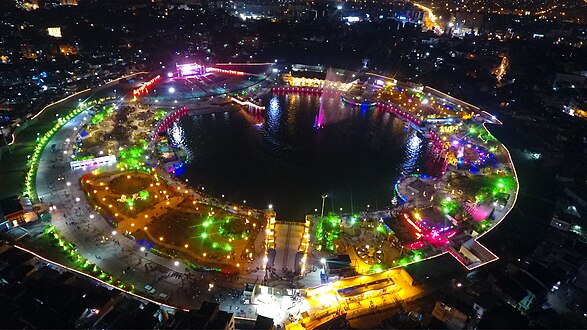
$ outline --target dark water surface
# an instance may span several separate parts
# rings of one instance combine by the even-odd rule
[[[389,206],[393,196],[393,185],[402,172],[409,173],[416,172],[424,161],[428,144],[416,135],[416,131],[399,118],[375,109],[361,109],[343,105],[339,96],[324,97],[322,101],[318,95],[270,95],[265,101],[266,111],[244,111],[187,117],[181,118],[170,131],[171,140],[186,148],[189,156],[189,161],[180,177],[194,186],[204,185],[206,193],[219,197],[223,194],[230,201],[240,203],[245,199],[250,206],[264,208],[273,203],[280,220],[302,221],[304,215],[321,208],[321,194],[329,194],[324,210],[340,212],[341,206],[345,212],[365,210],[371,204],[371,209]],[[313,128],[314,120],[321,106],[324,117],[324,128],[319,130]]]

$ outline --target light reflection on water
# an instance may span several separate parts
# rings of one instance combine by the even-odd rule
[[[390,204],[393,184],[402,172],[409,173],[419,168],[427,147],[408,124],[394,116],[375,109],[361,109],[343,105],[338,95],[323,96],[290,94],[269,97],[265,101],[267,109],[262,115],[265,123],[259,127],[251,120],[252,114],[234,113],[185,117],[170,129],[171,141],[187,147],[190,160],[182,177],[189,178],[190,183],[203,185],[209,193],[218,196],[224,194],[234,202],[241,202],[246,199],[248,205],[262,208],[271,203],[276,207],[278,218],[297,221],[303,220],[303,215],[321,206],[321,193],[334,197],[327,201],[326,210],[351,210],[351,201],[355,211],[365,209],[367,204],[381,208]],[[321,102],[324,109],[324,128],[319,130],[312,127]]]
[[[186,142],[186,138],[184,128],[180,121],[175,121],[168,130],[170,140],[173,144],[186,151],[187,161],[189,162],[193,159],[192,155],[193,155],[192,151],[189,147]]]

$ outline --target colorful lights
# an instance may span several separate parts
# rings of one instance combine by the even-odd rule
[[[322,246],[331,251],[335,251],[334,241],[342,235],[341,221],[339,217],[333,213],[329,213],[329,214],[322,218],[320,218],[318,223],[316,227],[316,236],[317,250],[320,251]]]
[[[451,215],[453,216],[459,213],[463,210],[459,202],[458,201],[447,198],[446,199],[442,199],[439,203],[439,205],[444,215]]]
[[[228,74],[233,75],[242,76],[246,75],[246,73],[241,71],[231,70],[222,69],[218,68],[211,67],[207,67],[206,70],[206,72],[212,72]]]
[[[325,128],[324,127],[323,123],[324,121],[324,112],[322,102],[321,102],[318,114],[316,115],[315,120],[313,127],[317,129]]]
[[[425,226],[413,220],[412,222],[412,226],[420,227],[420,232],[424,232],[419,236],[425,238],[420,241],[415,242],[413,246],[414,248],[420,245],[424,246],[428,245],[424,239],[436,242],[441,246],[443,244],[448,241],[442,237],[451,238],[457,233],[453,230],[445,232],[442,229],[437,231],[432,230],[428,233]],[[230,244],[224,244],[221,242],[215,242],[211,245],[221,251],[223,250],[229,252],[233,249]],[[215,234],[202,233],[200,237],[209,239],[208,242],[216,239]],[[410,258],[414,261],[422,260],[422,254],[415,254]],[[506,183],[502,182],[497,182],[496,185],[497,189],[502,189],[506,187]],[[378,232],[384,232],[386,228],[381,225],[379,225],[374,228]],[[443,213],[448,214],[451,212],[450,207],[446,206],[442,208]],[[372,267],[373,272],[378,272],[383,265],[376,265]],[[334,227],[337,223],[340,228],[340,220],[332,223]],[[414,215],[414,219],[422,220],[422,218]],[[327,235],[331,232],[323,232],[323,235]],[[67,249],[67,245],[64,245],[63,249]],[[234,259],[234,255],[232,256],[226,256],[226,258],[232,257]],[[204,228],[208,226],[203,224]],[[220,228],[218,232],[222,232]],[[187,250],[187,243],[185,247]],[[410,249],[407,245],[406,248]],[[166,114],[162,114],[163,117]],[[218,222],[223,222],[223,220]]]
[[[204,74],[206,71],[206,67],[197,63],[189,63],[187,64],[178,64],[176,65],[177,73],[179,77],[191,77]]]
[[[112,105],[108,107],[104,107],[103,110],[102,110],[94,115],[90,121],[92,125],[95,125],[99,123],[105,119],[109,114],[113,113],[115,109],[115,105]]]
[[[409,216],[405,213],[404,212],[403,216],[406,221],[419,233],[423,232],[422,231],[422,229],[411,220]]]
[[[145,83],[137,89],[133,90],[133,95],[135,98],[149,93],[149,88],[150,88],[161,79],[161,75],[157,75],[157,76]]]
[[[369,272],[370,273],[379,273],[383,272],[384,269],[382,265],[381,264],[377,264],[373,266],[372,266]]]
[[[265,106],[259,104],[253,101],[249,100],[245,100],[240,97],[236,96],[238,97],[231,97],[231,100],[236,103],[242,106],[246,106],[250,108],[252,108],[256,110],[264,110],[265,108]]]
[[[119,150],[118,164],[117,166],[122,169],[128,170],[129,169],[143,169],[145,156],[144,155],[145,150],[147,146],[147,142],[144,140],[142,140],[139,146],[135,146],[125,149]],[[145,171],[150,171],[149,169]]]
[[[342,102],[356,107],[362,107],[360,108],[366,107],[368,108],[377,106],[378,104],[378,102],[356,102],[348,99],[344,96],[341,96],[341,98]]]
[[[31,156],[30,157],[27,165],[29,166],[25,179],[24,195],[27,195],[32,198],[34,192],[33,188],[35,175],[36,175],[36,168],[43,150],[45,146],[56,132],[60,129],[70,120],[84,111],[89,106],[105,102],[114,98],[114,96],[98,99],[81,104],[78,108],[76,108],[63,117],[59,118],[54,126],[42,136],[37,138],[36,145]]]

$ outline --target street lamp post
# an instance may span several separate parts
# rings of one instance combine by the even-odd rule
[[[321,215],[321,219],[323,216],[324,211],[325,199],[329,196],[325,194],[324,194],[320,197],[322,197],[322,202]]]

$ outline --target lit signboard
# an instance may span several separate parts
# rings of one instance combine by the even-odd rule
[[[77,169],[82,168],[84,169],[88,167],[97,167],[105,165],[111,165],[115,163],[117,158],[113,155],[109,155],[107,156],[103,156],[90,159],[75,161],[70,162],[70,165],[71,169]]]

